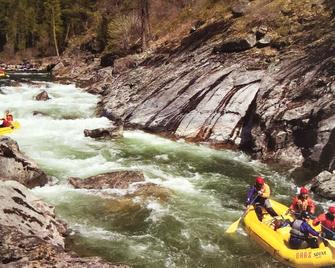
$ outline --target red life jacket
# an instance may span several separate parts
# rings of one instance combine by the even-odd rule
[[[291,204],[290,209],[294,210],[295,212],[299,212],[306,211],[310,213],[310,214],[314,214],[315,212],[315,205],[312,199],[309,196],[307,199],[303,199],[299,198],[301,196],[295,196]]]
[[[11,126],[11,122],[13,122],[13,115],[9,113],[10,114],[6,114],[5,119],[3,119],[2,127],[9,127]]]
[[[6,119],[4,119],[2,125],[4,127],[10,127],[11,126],[11,122]]]
[[[314,218],[313,225],[315,226],[321,223],[322,227],[320,228],[324,229],[324,227],[332,231],[334,231],[335,229],[335,220],[331,220],[326,217],[326,213],[324,213],[320,215],[315,219]]]

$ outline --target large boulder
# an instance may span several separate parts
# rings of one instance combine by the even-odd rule
[[[327,171],[323,171],[317,176],[312,180],[312,185],[311,189],[316,193],[319,195],[329,199],[335,200],[335,172],[331,173]]]
[[[240,17],[244,15],[247,11],[249,3],[249,1],[247,0],[238,0],[240,1],[235,1],[237,2],[233,4],[231,8],[232,13],[234,16],[235,17]]]
[[[15,141],[8,137],[2,136],[0,139],[0,164],[1,176],[0,180],[15,180],[21,183],[30,188],[37,186],[41,186],[45,185],[48,181],[48,177],[43,171],[39,169],[36,163],[20,152],[18,144]]]
[[[102,261],[98,258],[79,258],[72,253],[65,250],[64,236],[67,232],[67,226],[55,217],[54,208],[41,201],[32,194],[28,189],[18,182],[12,181],[8,181],[0,183],[0,211],[1,215],[0,220],[0,267],[112,267],[128,267],[123,265],[114,265]]]
[[[111,172],[89,177],[85,179],[75,178],[69,178],[69,183],[76,188],[95,189],[106,189],[110,188],[127,189],[130,184],[137,182],[144,182],[144,176],[142,172],[136,171],[114,171],[116,172]]]
[[[85,137],[98,138],[108,139],[109,137],[110,139],[115,138],[122,137],[123,133],[123,126],[121,125],[119,126],[107,128],[100,128],[91,130],[87,129],[84,130],[84,133]]]
[[[35,100],[40,101],[46,101],[50,99],[49,95],[48,95],[47,91],[43,90],[43,91],[39,93],[39,94],[35,96]]]
[[[2,216],[0,218],[0,225],[9,226],[17,228],[22,234],[27,236],[31,235],[35,236],[52,244],[57,246],[64,247],[64,240],[63,236],[66,231],[66,226],[59,221],[55,220],[55,215],[53,209],[33,195],[28,189],[18,182],[12,181],[5,181],[0,183],[0,212]]]
[[[239,52],[244,51],[250,49],[255,46],[257,42],[256,37],[254,34],[248,34],[244,36],[234,37],[233,37],[223,41],[220,46],[216,47],[215,50],[217,52],[222,52],[226,53]]]

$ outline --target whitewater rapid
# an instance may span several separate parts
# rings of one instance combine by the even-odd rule
[[[271,186],[273,192],[272,196],[277,200],[288,203],[295,188],[283,173],[274,170],[242,153],[224,150],[215,150],[203,145],[189,144],[182,140],[174,141],[139,131],[125,131],[123,138],[112,141],[95,140],[83,135],[83,130],[110,126],[111,122],[107,119],[95,116],[95,109],[99,97],[84,92],[73,85],[62,85],[46,82],[24,83],[13,87],[2,87],[0,97],[3,110],[10,109],[21,124],[21,128],[10,136],[17,141],[21,150],[32,158],[49,175],[54,177],[58,184],[34,189],[34,194],[56,206],[57,214],[66,221],[75,232],[71,238],[70,247],[83,256],[100,256],[108,260],[130,264],[134,267],[236,267],[282,267],[248,238],[241,227],[235,236],[225,235],[225,229],[240,216],[244,208],[245,192],[258,174],[264,176]],[[93,175],[118,170],[136,170],[143,171],[146,182],[151,182],[171,190],[172,194],[171,199],[164,203],[152,198],[137,207],[135,211],[119,211],[111,210],[115,198],[123,196],[132,191],[132,188],[124,190],[111,189],[102,191],[74,189],[66,182],[69,177],[85,178]],[[51,98],[46,101],[37,101],[33,98],[44,89]]]

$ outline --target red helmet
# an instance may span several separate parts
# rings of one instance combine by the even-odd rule
[[[264,179],[261,177],[257,177],[255,183],[256,181],[256,185],[257,184],[263,185],[264,183]]]
[[[335,206],[331,206],[328,208],[328,212],[332,214],[335,214]]]
[[[300,190],[300,194],[308,194],[309,192],[307,188],[303,187],[301,187]]]

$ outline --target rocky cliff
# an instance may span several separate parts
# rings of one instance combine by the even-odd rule
[[[172,42],[148,52],[119,59],[111,55],[110,66],[101,68],[99,57],[79,50],[66,54],[61,62],[54,68],[54,75],[60,79],[74,79],[89,92],[101,94],[102,98],[98,109],[100,114],[113,120],[122,121],[126,127],[134,127],[148,131],[186,139],[193,142],[207,142],[213,145],[241,149],[260,159],[277,162],[300,168],[307,168],[315,175],[323,170],[335,170],[335,61],[334,8],[330,1],[317,0],[296,2],[292,1],[258,1],[239,3],[241,12],[236,13],[236,5],[231,13],[220,20],[208,21],[178,42]],[[274,14],[271,20],[265,13]]]

